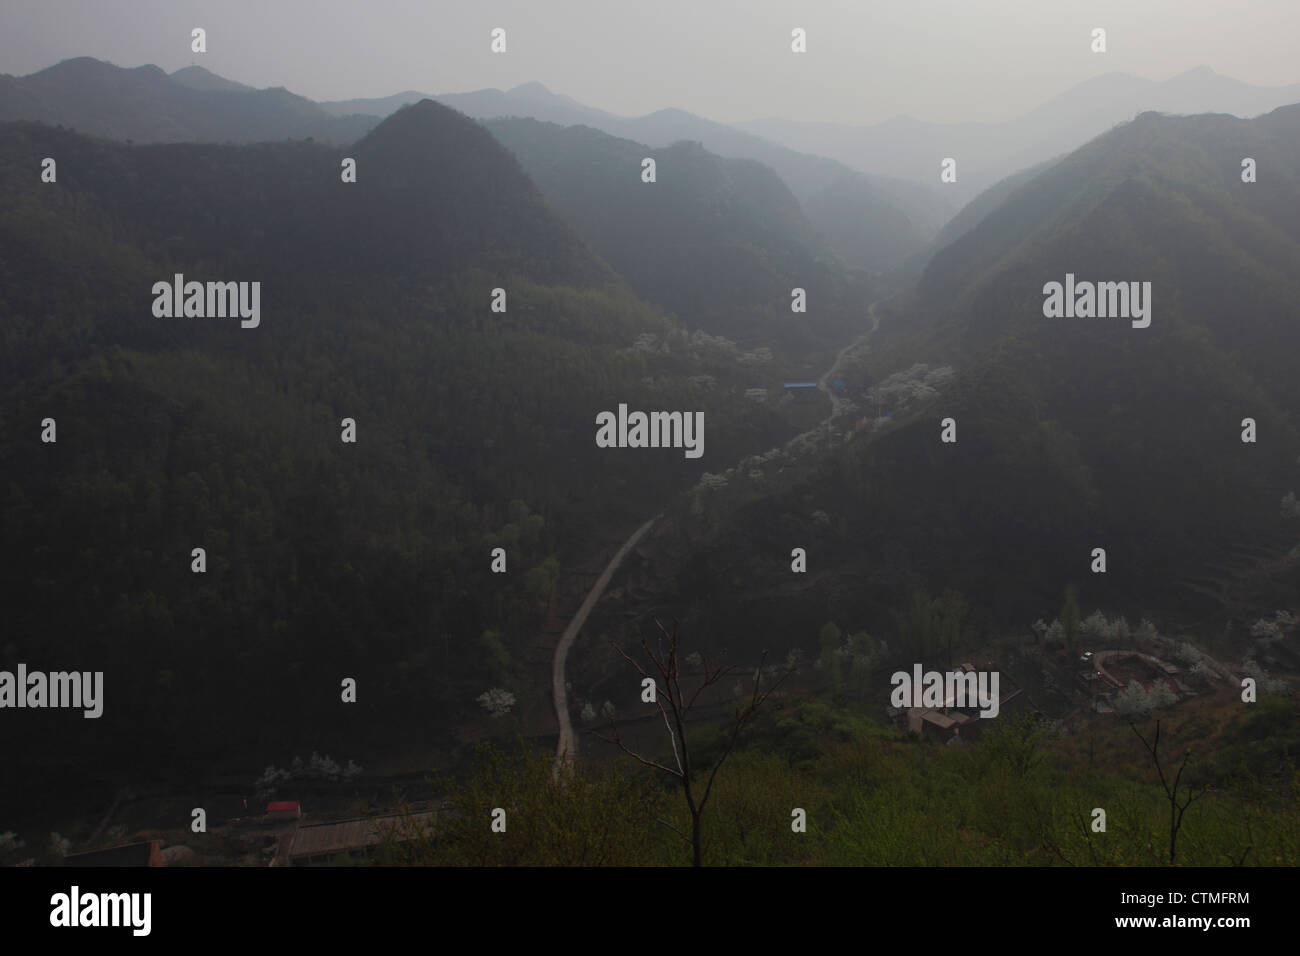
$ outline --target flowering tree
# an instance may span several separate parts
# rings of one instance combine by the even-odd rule
[[[1145,690],[1135,681],[1130,681],[1127,687],[1115,696],[1113,704],[1115,712],[1120,718],[1141,717],[1146,716],[1159,709],[1170,705],[1176,702],[1176,698],[1172,691],[1162,682],[1155,682],[1150,691]]]
[[[1252,625],[1250,633],[1254,637],[1267,642],[1280,639],[1284,634],[1295,626],[1295,619],[1287,610],[1278,610],[1272,619],[1266,618],[1259,619]]]
[[[498,718],[508,715],[510,711],[516,702],[515,696],[508,691],[501,688],[492,688],[480,695],[476,698],[492,718]]]
[[[314,750],[306,763],[301,757],[294,757],[288,769],[277,768],[273,765],[267,767],[260,778],[254,782],[255,794],[259,799],[269,799],[275,796],[280,786],[295,780],[321,780],[331,782],[350,781],[362,774],[362,768],[349,758],[345,767],[341,767],[328,755],[322,756]]]

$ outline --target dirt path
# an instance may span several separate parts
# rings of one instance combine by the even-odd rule
[[[872,328],[866,335],[853,340],[844,346],[837,354],[831,365],[818,382],[818,386],[828,397],[832,404],[832,412],[826,421],[828,422],[839,414],[844,402],[827,384],[831,377],[839,367],[846,354],[862,343],[863,339],[875,332],[879,324],[879,318],[875,311],[876,302],[869,308],[869,314],[873,321]]]
[[[838,352],[830,367],[818,382],[819,389],[825,393],[832,403],[832,411],[823,424],[828,424],[842,413],[847,400],[840,397],[828,387],[828,383],[848,353],[862,346],[878,329],[880,322],[877,306],[894,298],[901,293],[897,293],[885,299],[877,300],[869,306],[868,314],[872,321],[871,328],[861,336],[851,341]]]
[[[559,736],[556,755],[556,769],[558,773],[559,761],[566,758],[572,760],[577,754],[577,739],[574,735],[569,713],[565,676],[565,666],[569,650],[593,607],[603,594],[613,575],[626,556],[658,519],[658,514],[636,530],[613,556],[591,589],[577,612],[565,630],[556,648],[552,670],[553,697],[559,728]]]
[[[553,700],[559,727],[559,733],[554,768],[557,775],[563,759],[573,760],[576,756],[578,748],[569,713],[565,674],[567,655],[590,612],[604,592],[621,563],[636,544],[650,529],[661,515],[656,515],[635,531],[611,559],[589,592],[578,611],[565,630],[556,648],[552,665]],[[826,419],[812,431],[829,427],[832,420],[840,414],[846,400],[837,396],[826,384],[847,353],[862,345],[878,328],[880,319],[875,307],[886,300],[874,301],[867,311],[873,323],[869,331],[854,339],[839,351],[830,367],[819,381],[818,386],[831,400],[832,410]]]

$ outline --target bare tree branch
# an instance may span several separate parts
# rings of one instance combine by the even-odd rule
[[[721,756],[710,774],[704,795],[701,800],[701,808],[707,802],[717,773],[732,751],[741,731],[748,720],[777,687],[789,676],[789,670],[765,691],[760,694],[760,683],[763,664],[768,652],[764,651],[755,675],[754,688],[749,705],[737,713],[734,720],[731,736]]]
[[[1183,823],[1184,815],[1189,806],[1206,793],[1206,788],[1203,784],[1199,789],[1191,785],[1186,789],[1184,798],[1180,803],[1178,794],[1183,774],[1191,755],[1190,747],[1185,750],[1171,789],[1159,760],[1158,751],[1161,727],[1161,722],[1157,719],[1152,743],[1148,743],[1134,724],[1129,724],[1151,755],[1170,806],[1170,818],[1169,863],[1174,864],[1176,857],[1176,839]]]
[[[688,844],[691,843],[691,838],[669,822],[656,818],[656,822],[666,827],[681,836]]]
[[[649,760],[626,746],[618,735],[608,737],[602,734],[594,733],[598,738],[607,742],[615,744],[621,750],[647,766],[660,770],[674,776],[682,776],[679,772],[654,761]]]
[[[671,632],[656,615],[654,619],[658,634],[653,644],[643,633],[640,638],[641,650],[664,683],[656,694],[655,701],[667,730],[677,769],[649,759],[627,747],[612,722],[613,736],[596,735],[601,739],[614,744],[642,764],[668,774],[680,782],[683,799],[691,817],[692,829],[689,841],[692,845],[694,866],[702,866],[702,815],[711,795],[718,773],[736,746],[740,733],[757,710],[792,671],[787,672],[766,689],[762,688],[763,662],[768,654],[765,650],[754,677],[754,687],[747,704],[734,712],[731,730],[721,754],[709,770],[702,797],[696,797],[693,763],[687,733],[687,717],[705,690],[716,685],[734,670],[733,666],[712,662],[702,651],[700,682],[688,693],[683,690],[678,622],[673,620]],[[643,678],[650,676],[643,666],[614,644],[622,657],[634,666]],[[664,821],[659,821],[684,836]]]

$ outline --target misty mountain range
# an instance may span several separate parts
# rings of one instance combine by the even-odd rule
[[[828,158],[873,178],[906,180],[928,188],[938,182],[939,160],[949,156],[958,158],[959,178],[945,193],[947,208],[953,212],[988,186],[1020,170],[1068,152],[1106,130],[1145,111],[1187,114],[1214,112],[1249,118],[1300,100],[1300,84],[1278,87],[1253,86],[1201,67],[1160,82],[1118,73],[1106,74],[1076,85],[1015,120],[1002,123],[935,124],[903,116],[866,127],[775,118],[730,124],[714,122],[677,109],[665,109],[637,118],[619,117],[549,91],[541,83],[529,82],[506,91],[486,90],[455,94],[421,94],[410,91],[385,98],[322,102],[321,107],[337,117],[351,114],[386,115],[398,106],[424,98],[435,99],[478,119],[519,116],[567,125],[586,125],[652,146],[666,145],[681,139],[696,140],[718,155],[757,159],[773,167],[789,181],[797,175],[781,168],[801,162],[789,152]],[[810,196],[792,182],[792,187],[805,203]],[[829,178],[831,167],[823,162],[822,169]]]
[[[876,271],[892,269],[925,252],[942,226],[979,193],[1005,177],[1067,152],[1118,123],[1150,110],[1178,113],[1223,112],[1246,118],[1300,100],[1300,85],[1272,88],[1252,86],[1199,67],[1163,83],[1110,73],[1080,84],[1012,122],[996,124],[933,124],[902,117],[866,128],[774,119],[727,125],[672,108],[633,118],[622,117],[582,104],[532,81],[510,89],[445,94],[399,93],[387,97],[315,103],[281,88],[257,90],[193,65],[168,75],[153,65],[126,69],[83,56],[24,77],[0,76],[0,120],[34,120],[68,126],[86,133],[138,142],[243,142],[287,138],[311,138],[340,144],[352,142],[401,105],[431,98],[480,120],[518,116],[566,126],[582,125],[650,147],[666,147],[683,140],[693,141],[720,157],[758,160],[776,171],[799,201],[815,234],[849,266]],[[958,159],[956,183],[938,184],[939,161],[947,156]]]
[[[862,129],[763,122],[738,129],[673,110],[620,119],[530,84],[507,91],[318,104],[282,89],[254,90],[202,70],[122,69],[84,57],[0,85],[0,490],[6,659],[38,661],[54,642],[83,668],[111,673],[110,706],[69,755],[57,728],[20,713],[1,727],[14,779],[58,780],[66,793],[116,775],[208,773],[223,760],[265,762],[327,736],[340,751],[381,752],[403,726],[405,747],[474,739],[483,687],[509,688],[532,726],[548,719],[534,638],[578,603],[595,557],[654,514],[666,517],[627,563],[627,587],[598,625],[613,633],[648,608],[673,615],[712,649],[802,651],[826,619],[891,634],[910,589],[960,589],[970,603],[970,646],[1053,615],[1067,583],[1081,583],[1081,601],[1131,615],[1163,614],[1173,630],[1227,634],[1261,606],[1285,606],[1297,593],[1296,530],[1278,504],[1300,485],[1300,389],[1294,357],[1300,342],[1300,107],[1201,70],[1161,85],[1102,76],[1012,124],[941,128],[902,120]],[[620,406],[700,411],[708,427],[703,460],[595,447],[593,415]],[[152,316],[150,287],[174,276],[263,282],[262,323]],[[1042,286],[1065,277],[1152,283],[1153,322],[1044,318]],[[817,388],[801,405],[785,385],[841,373],[840,416]],[[340,674],[366,688],[352,712],[339,713]],[[961,190],[945,192],[937,161],[956,155]],[[1100,544],[1111,552],[1107,575],[1088,574],[1088,554]],[[811,573],[791,583],[792,546],[807,548]],[[492,577],[486,556],[507,548],[511,573]],[[840,352],[872,326],[882,320],[865,352]],[[204,578],[190,573],[191,548],[210,554]],[[1197,115],[1159,116],[1148,96]],[[340,179],[341,156],[357,159],[356,182]],[[657,159],[655,184],[641,182],[642,157]],[[959,441],[939,442],[942,419],[955,420]],[[807,292],[808,313],[791,312],[792,288]],[[45,418],[57,420],[58,442],[38,439]],[[1259,442],[1241,441],[1243,418],[1257,422]],[[357,444],[339,441],[342,420],[355,421]],[[1243,156],[1257,161],[1258,181],[1242,181]],[[57,180],[41,181],[44,159],[57,159]],[[957,211],[981,179],[992,187]]]
[[[959,176],[952,192],[958,204],[966,203],[982,190],[1017,171],[1069,152],[1116,125],[1149,110],[1174,114],[1227,113],[1246,119],[1300,101],[1300,84],[1278,87],[1253,86],[1201,67],[1160,82],[1118,73],[1104,74],[1077,85],[1018,118],[1004,123],[935,124],[904,117],[865,127],[766,119],[736,125],[771,140],[835,159],[855,168],[922,182],[934,181],[942,157],[957,157]]]

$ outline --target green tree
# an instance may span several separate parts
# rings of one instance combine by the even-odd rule
[[[647,822],[661,815],[664,796],[652,782],[630,776],[619,767],[587,768],[564,762],[557,770],[549,754],[527,751],[521,740],[513,753],[485,744],[477,750],[473,774],[463,784],[435,778],[429,784],[445,798],[431,816],[404,805],[398,822],[384,832],[383,860],[400,865],[481,866],[598,866],[643,864],[656,861],[659,843]],[[505,811],[505,832],[492,830],[493,814],[498,809]]]
[[[481,634],[479,640],[488,665],[494,678],[503,681],[512,676],[512,660],[509,652],[502,641],[502,635],[500,631],[493,629],[488,629]]]
[[[895,612],[895,618],[900,636],[903,640],[905,645],[915,656],[919,660],[924,660],[936,650],[940,628],[939,603],[933,600],[924,588],[914,588],[909,591],[906,610],[902,613]]]
[[[999,722],[985,735],[983,745],[993,762],[1004,764],[1017,778],[1027,777],[1043,760],[1042,748],[1043,740],[1042,730],[1032,714],[1022,713],[1013,718],[1006,718]]]
[[[549,613],[560,576],[559,558],[552,554],[539,564],[528,571],[525,576],[525,585],[530,595],[545,605],[546,612]]]
[[[819,636],[819,666],[827,681],[832,694],[838,694],[842,689],[842,678],[840,662],[841,631],[834,622],[826,622],[821,629]]]
[[[1064,631],[1065,643],[1068,650],[1072,652],[1077,649],[1080,629],[1080,611],[1078,602],[1076,585],[1071,584],[1066,587],[1064,601],[1059,617]]]
[[[872,670],[879,658],[880,650],[875,642],[866,632],[862,631],[849,635],[846,644],[850,656],[849,671],[846,681],[851,695],[854,699],[861,700],[866,698],[870,695]]]
[[[968,604],[960,591],[949,588],[944,591],[938,602],[939,624],[938,628],[939,640],[947,667],[953,666],[953,655],[960,638],[962,622],[968,609]]]

